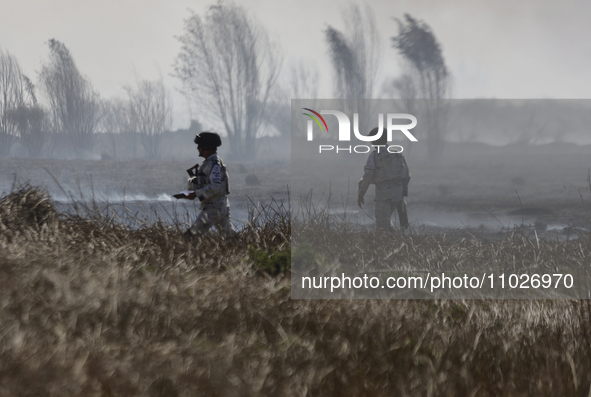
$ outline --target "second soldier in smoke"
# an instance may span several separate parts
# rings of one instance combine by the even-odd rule
[[[359,207],[363,208],[365,194],[371,184],[375,184],[375,214],[376,228],[392,232],[394,228],[390,218],[394,211],[398,211],[401,228],[405,229],[409,226],[404,197],[408,196],[408,184],[410,180],[410,174],[408,166],[402,153],[390,153],[387,149],[387,140],[386,131],[382,130],[381,137],[372,143],[376,148],[370,155],[364,168],[364,174],[359,183],[358,202]],[[378,131],[377,127],[371,131],[369,135],[376,135]]]
[[[217,148],[222,145],[221,137],[216,132],[206,131],[196,135],[194,143],[198,145],[199,156],[205,158],[201,166],[197,165],[188,171],[191,176],[188,182],[188,189],[195,192],[196,197],[201,201],[201,211],[192,225],[184,234],[188,236],[195,235],[199,236],[204,234],[214,225],[219,232],[228,235],[233,235],[237,232],[231,221],[230,210],[230,204],[227,196],[230,192],[229,185],[229,177],[224,163],[217,153]]]

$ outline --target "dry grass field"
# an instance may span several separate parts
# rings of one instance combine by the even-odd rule
[[[184,225],[153,222],[130,228],[123,220],[95,210],[91,199],[80,203],[83,216],[59,213],[45,190],[21,184],[11,191],[11,175],[57,192],[47,168],[65,188],[75,190],[77,176],[86,193],[128,192],[153,196],[183,189],[185,165],[178,163],[69,161],[47,160],[30,161],[4,160],[0,164],[6,193],[0,200],[0,396],[260,396],[588,396],[591,389],[591,306],[588,300],[291,300],[290,258],[294,241],[350,245],[350,241],[374,238],[374,248],[384,244],[408,246],[404,260],[417,264],[449,257],[478,262],[496,252],[500,259],[512,256],[527,261],[569,262],[584,269],[590,265],[591,249],[588,232],[583,231],[573,238],[536,241],[521,232],[502,239],[450,238],[418,231],[408,235],[374,236],[371,230],[353,230],[316,222],[294,225],[279,201],[255,212],[236,238],[224,239],[214,233],[200,240],[185,240],[182,235]],[[235,188],[231,197],[239,205],[247,194],[255,201],[280,194],[290,176],[286,165],[254,169],[246,163],[242,175],[238,164],[230,165]],[[463,206],[460,190],[442,192],[436,184],[450,185],[460,168],[439,170],[416,165],[410,200],[427,200],[431,206]],[[555,195],[547,194],[547,206],[558,200],[585,224],[586,172],[581,166],[571,182],[581,188],[582,199],[575,187],[556,187]],[[498,185],[533,190],[520,198],[537,206],[535,189],[550,190],[555,183],[537,185],[535,173],[516,175],[510,166]],[[500,208],[505,211],[515,208],[513,203],[501,205],[458,182],[457,189],[465,189],[466,206],[477,196],[483,200],[473,210]],[[245,176],[254,171],[262,182],[258,187],[245,184]],[[573,188],[573,197],[563,198],[562,191]],[[476,178],[474,184],[490,184],[490,179]],[[561,217],[569,212],[555,210],[553,216]],[[510,181],[521,175],[526,184]]]
[[[588,301],[493,301],[291,300],[287,260],[290,249],[291,220],[270,208],[234,239],[224,240],[213,234],[200,241],[184,240],[178,227],[156,224],[131,230],[89,208],[86,218],[58,215],[44,191],[24,186],[0,200],[0,396],[192,396],[299,395],[322,396],[362,395],[373,396],[405,395],[410,396],[587,396],[590,390],[591,306]],[[573,240],[554,248],[564,254],[588,265],[591,245]],[[431,236],[415,237],[414,245],[425,248]],[[455,243],[438,242],[442,251],[458,249]],[[327,238],[338,239],[338,229],[326,230]],[[420,260],[423,250],[417,250],[412,260]],[[517,240],[512,248],[521,249]]]

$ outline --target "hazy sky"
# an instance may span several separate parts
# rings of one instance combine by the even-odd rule
[[[398,56],[390,46],[390,38],[398,32],[392,17],[402,17],[405,12],[428,23],[442,44],[445,58],[454,77],[454,96],[464,98],[591,98],[591,79],[588,74],[591,63],[591,0],[452,0],[414,0],[384,1],[367,1],[375,11],[384,51],[382,77],[393,77],[400,73]],[[121,86],[133,81],[135,77],[154,79],[161,74],[170,88],[175,91],[181,84],[169,74],[180,46],[174,37],[183,34],[183,20],[189,15],[188,8],[202,14],[213,1],[191,0],[0,0],[0,47],[17,57],[26,73],[36,80],[37,74],[48,55],[47,41],[52,38],[62,41],[70,50],[81,72],[89,77],[103,97],[125,96]],[[317,64],[320,70],[321,96],[330,97],[330,67],[322,31],[328,24],[343,31],[340,9],[345,2],[325,0],[277,1],[269,0],[238,1],[267,28],[272,38],[279,42],[285,56],[283,80],[287,81],[290,63],[299,58]],[[184,127],[189,121],[188,107],[182,96],[175,92],[175,127]]]

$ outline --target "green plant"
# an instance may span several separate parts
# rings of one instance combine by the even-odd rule
[[[262,249],[255,249],[252,245],[249,249],[249,256],[254,262],[256,267],[260,270],[270,275],[275,276],[280,274],[284,274],[290,271],[291,267],[291,250],[289,249],[283,251],[273,250],[269,252]]]

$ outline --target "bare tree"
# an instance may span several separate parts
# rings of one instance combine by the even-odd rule
[[[363,100],[373,98],[375,92],[377,75],[382,57],[380,36],[377,30],[375,16],[370,6],[366,3],[363,9],[358,5],[351,4],[343,10],[342,17],[347,29],[344,34],[329,25],[324,32],[326,41],[328,45],[334,73],[334,96],[342,100],[343,109],[348,113],[360,113],[358,127],[360,131],[368,133],[374,125],[375,121],[371,116],[374,111],[371,107],[371,103]]]
[[[292,65],[290,82],[291,86],[291,98],[300,99],[316,99],[318,94],[318,90],[319,76],[318,67],[314,64],[305,63],[304,61],[300,60]]]
[[[270,127],[276,132],[284,136],[289,136],[291,129],[291,105],[289,99],[289,95],[285,89],[281,95],[276,95],[275,98],[270,99],[266,108],[265,114],[263,116],[264,118],[265,128]]]
[[[441,46],[430,28],[426,23],[406,14],[404,22],[396,18],[399,30],[398,36],[392,37],[392,46],[396,49],[406,62],[405,68],[406,70],[402,77],[393,81],[390,86],[406,104],[409,112],[422,112],[423,118],[422,129],[426,139],[429,157],[433,159],[438,158],[442,152],[444,137],[447,132],[447,103],[442,99],[449,98],[451,90],[451,77],[443,57]],[[424,99],[424,101],[417,101],[417,99]]]
[[[330,26],[324,31],[333,66],[335,79],[335,97],[344,99],[348,98],[353,99],[372,98],[374,93],[377,75],[382,56],[381,51],[381,40],[376,27],[375,15],[368,4],[362,11],[359,5],[352,4],[343,11],[343,19],[347,28],[347,34],[342,33]]]
[[[398,35],[392,38],[392,45],[410,65],[410,69],[407,75],[412,78],[419,94],[421,98],[430,99],[439,99],[448,97],[450,88],[450,75],[444,60],[441,47],[431,29],[425,22],[417,20],[408,14],[405,14],[405,22],[395,19],[398,24],[399,31]]]
[[[41,158],[43,149],[48,133],[46,111],[36,103],[32,104],[23,104],[14,109],[9,112],[9,120],[17,127],[20,143],[27,151],[28,158]]]
[[[282,59],[277,50],[271,43],[266,32],[257,22],[250,18],[242,7],[232,4],[225,4],[220,2],[208,9],[204,17],[193,13],[185,22],[185,34],[179,38],[181,45],[181,51],[175,62],[175,75],[183,82],[184,90],[199,104],[212,115],[214,120],[222,123],[227,133],[231,149],[235,155],[250,157],[255,155],[258,149],[257,138],[259,134],[267,105],[281,67]]]
[[[34,86],[30,79],[22,74],[24,84],[27,94],[27,98],[15,108],[11,109],[7,112],[9,121],[17,128],[19,142],[27,151],[28,158],[40,158],[47,139],[48,131],[48,123],[47,112],[38,103]]]
[[[156,81],[142,80],[137,82],[135,87],[130,86],[124,87],[128,95],[128,112],[130,130],[137,134],[148,158],[153,159],[160,159],[162,155],[162,136],[165,131],[169,131],[172,125],[172,104],[170,96],[164,85],[162,78]]]
[[[299,59],[291,64],[290,71],[290,79],[289,83],[290,99],[306,99],[306,107],[316,109],[317,107],[319,80],[319,70],[315,63]],[[295,137],[300,134],[306,135],[306,120],[301,117],[292,117],[291,110],[291,103],[287,102],[287,112],[284,122],[292,127],[287,130],[291,135],[293,139],[299,139]],[[301,109],[295,109],[298,115]]]
[[[0,50],[0,157],[5,157],[9,155],[12,147],[18,138],[18,125],[14,123],[13,117],[16,109],[25,105],[27,100],[30,99],[30,91],[32,86],[29,79],[24,75],[20,66],[16,58],[9,53]]]
[[[100,128],[101,132],[108,135],[111,145],[113,157],[117,159],[117,141],[116,137],[122,137],[125,133],[130,132],[131,127],[130,123],[128,103],[122,99],[116,98],[109,100],[105,100],[101,102],[101,107]]]
[[[80,74],[70,53],[66,46],[52,38],[49,42],[50,53],[49,60],[42,68],[40,75],[40,81],[49,102],[49,107],[54,133],[65,133],[78,157],[82,156],[91,151],[94,144],[94,134],[99,124],[100,106],[98,94],[94,90],[89,80]]]

